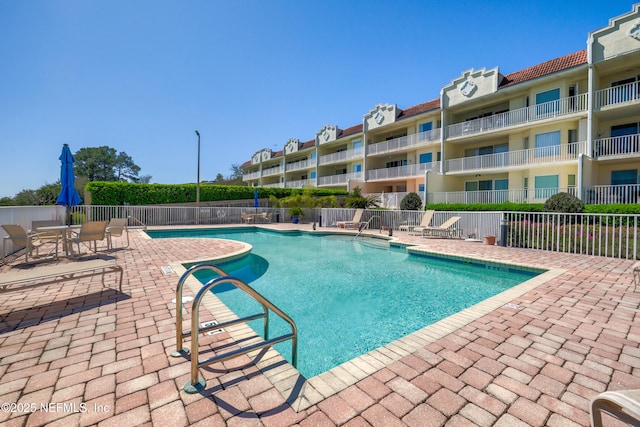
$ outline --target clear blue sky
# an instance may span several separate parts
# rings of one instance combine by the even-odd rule
[[[609,19],[631,11],[633,2],[621,0],[486,1],[370,0],[198,0],[188,1],[140,0],[0,0],[0,149],[0,198],[55,182],[59,177],[59,157],[63,143],[68,143],[73,153],[84,147],[110,146],[129,155],[154,184],[196,182],[197,150],[196,128],[201,132],[201,179],[213,180],[219,172],[228,177],[232,164],[242,164],[261,148],[281,149],[289,137],[309,141],[327,123],[343,128],[361,123],[363,115],[380,103],[396,104],[404,109],[438,97],[440,88],[470,68],[497,67],[506,74],[586,48],[587,33],[608,25]]]

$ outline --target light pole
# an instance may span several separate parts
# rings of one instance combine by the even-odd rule
[[[198,138],[198,145],[197,166],[197,182],[196,201],[198,207],[200,203],[200,134],[198,130],[194,130]]]

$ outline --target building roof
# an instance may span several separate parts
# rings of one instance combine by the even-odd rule
[[[348,128],[341,131],[340,135],[338,135],[338,138],[341,138],[360,133],[363,131],[363,124],[357,124],[359,125],[352,126]]]
[[[441,104],[440,102],[440,98],[432,100],[404,109],[402,111],[398,117],[398,120],[404,119],[420,114],[430,111],[439,109]]]
[[[521,83],[575,67],[587,64],[587,49],[554,59],[507,75],[503,79],[499,86],[501,88]]]

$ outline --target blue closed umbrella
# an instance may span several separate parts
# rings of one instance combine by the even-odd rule
[[[62,188],[60,193],[56,201],[57,204],[63,205],[68,207],[77,205],[81,203],[81,198],[75,188],[75,179],[73,165],[74,160],[70,150],[68,144],[64,144],[60,158],[61,162],[61,173],[60,177]]]
[[[258,190],[256,189],[254,189],[254,208],[258,208],[259,207],[259,203]]]

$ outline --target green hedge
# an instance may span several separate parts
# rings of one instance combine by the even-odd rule
[[[91,205],[102,205],[115,206],[127,203],[131,205],[147,205],[185,203],[196,203],[197,184],[138,184],[122,182],[100,182],[94,181],[87,184],[85,190],[91,194]],[[290,196],[295,191],[299,192],[299,189],[283,188],[269,188],[242,186],[230,186],[210,184],[200,184],[200,202],[206,202],[254,199],[254,189],[258,190],[259,198],[268,198],[272,195],[278,198]],[[347,190],[311,189],[314,196],[344,196],[348,195]]]
[[[586,205],[583,212],[586,213],[621,214],[640,214],[640,204],[602,204],[600,205]]]

